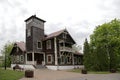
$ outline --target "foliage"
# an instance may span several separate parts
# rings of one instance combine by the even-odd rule
[[[0,68],[0,80],[17,80],[24,76],[24,72],[16,71],[6,69],[8,70],[5,70]]]
[[[103,25],[99,25],[98,28],[97,26],[93,33],[90,37],[90,45],[92,54],[91,54],[93,61],[92,65],[93,65],[91,69],[92,70],[103,71],[112,69],[116,69],[118,66],[119,63],[120,65],[119,57],[120,59],[119,55],[120,57],[120,20],[115,19],[111,21],[112,22],[101,24]]]
[[[88,39],[85,39],[84,46],[84,50],[83,51],[84,55],[83,60],[84,62],[83,63],[85,67],[85,69],[89,70],[91,66],[91,60],[90,51],[89,44],[87,40]]]
[[[2,51],[2,55],[5,57],[6,55],[6,66],[9,67],[10,67],[11,63],[11,60],[10,53],[13,47],[13,43],[9,42],[5,44]],[[4,59],[3,65],[5,65],[5,61]]]

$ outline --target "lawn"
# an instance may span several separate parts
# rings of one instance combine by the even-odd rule
[[[108,71],[88,71],[88,74],[110,74],[110,72]],[[72,72],[81,73],[81,69],[74,69],[70,70],[67,71]]]
[[[10,69],[5,70],[0,68],[0,80],[17,80],[23,77],[24,76],[24,72],[22,71],[18,71],[8,70]]]

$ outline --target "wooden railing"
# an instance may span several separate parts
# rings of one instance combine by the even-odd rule
[[[72,48],[68,47],[60,47],[60,51],[64,51],[71,52],[75,52]]]

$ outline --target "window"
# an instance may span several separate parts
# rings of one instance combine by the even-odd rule
[[[32,53],[28,53],[27,56],[27,61],[32,61]]]
[[[47,63],[52,63],[52,55],[47,55]]]
[[[51,49],[51,40],[48,40],[46,43],[47,49]]]
[[[74,57],[74,64],[77,64],[77,59],[78,58]]]
[[[66,38],[66,33],[63,33],[63,38],[66,39],[67,37]]]
[[[42,42],[40,40],[37,45],[37,48],[41,49],[42,47]]]
[[[16,56],[17,62],[19,62],[19,55]]]
[[[21,54],[20,59],[23,63],[24,59],[24,56],[22,55]]]
[[[27,37],[31,36],[31,30],[29,28],[27,31]]]
[[[78,63],[81,64],[81,58],[79,56],[78,61]]]
[[[67,63],[70,63],[70,57],[67,57]]]

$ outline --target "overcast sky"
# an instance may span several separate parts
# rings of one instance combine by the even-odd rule
[[[115,18],[120,18],[120,0],[0,0],[0,48],[8,41],[12,41],[10,42],[17,41],[25,41],[25,24],[24,20],[31,16],[32,15],[36,14],[36,16],[45,20],[46,21],[45,26],[45,33],[48,34],[49,34],[55,31],[66,28],[69,32],[78,45],[83,45],[85,38],[89,38],[90,34],[92,34],[93,31],[95,27],[96,26],[109,21]]]

